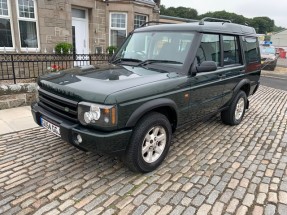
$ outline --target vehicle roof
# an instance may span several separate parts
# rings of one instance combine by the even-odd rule
[[[135,30],[135,32],[154,31],[186,31],[186,30],[209,33],[221,33],[232,34],[241,35],[256,36],[256,32],[254,28],[248,26],[225,22],[209,22],[205,21],[203,25],[200,25],[199,22],[188,23],[172,24],[162,24],[139,28]]]

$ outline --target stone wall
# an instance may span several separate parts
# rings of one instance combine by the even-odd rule
[[[65,0],[37,0],[38,20],[39,32],[41,47],[42,52],[45,48],[46,49],[51,52],[55,46],[59,42],[72,42],[72,35],[71,28],[72,30],[71,21],[71,8],[69,3]]]
[[[36,102],[36,92],[37,84],[35,83],[29,83],[25,84],[21,84],[5,85],[0,85],[0,110],[5,109],[13,108],[17,107],[31,105],[35,100]]]

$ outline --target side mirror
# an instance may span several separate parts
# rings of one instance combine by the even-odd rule
[[[201,64],[196,67],[196,69],[198,73],[205,72],[210,72],[215,71],[217,70],[217,66],[215,62],[213,61],[203,61]]]

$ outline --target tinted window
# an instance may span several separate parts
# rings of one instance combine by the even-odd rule
[[[218,66],[221,64],[220,61],[220,40],[219,35],[209,34],[204,34],[202,38],[201,44],[197,52],[196,58],[198,63],[200,64],[201,63],[204,61],[212,61],[216,62]]]
[[[236,36],[223,36],[223,41],[224,59],[224,65],[238,64],[241,63],[240,60],[240,54],[238,46],[238,41]]]
[[[244,47],[246,62],[247,64],[256,62],[260,61],[260,56],[258,46],[257,38],[245,37],[244,40],[243,45],[244,43]]]

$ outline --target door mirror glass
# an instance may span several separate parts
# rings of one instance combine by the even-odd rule
[[[217,66],[215,62],[213,61],[203,61],[201,64],[196,67],[198,73],[206,72],[210,72],[215,71],[217,70]]]

